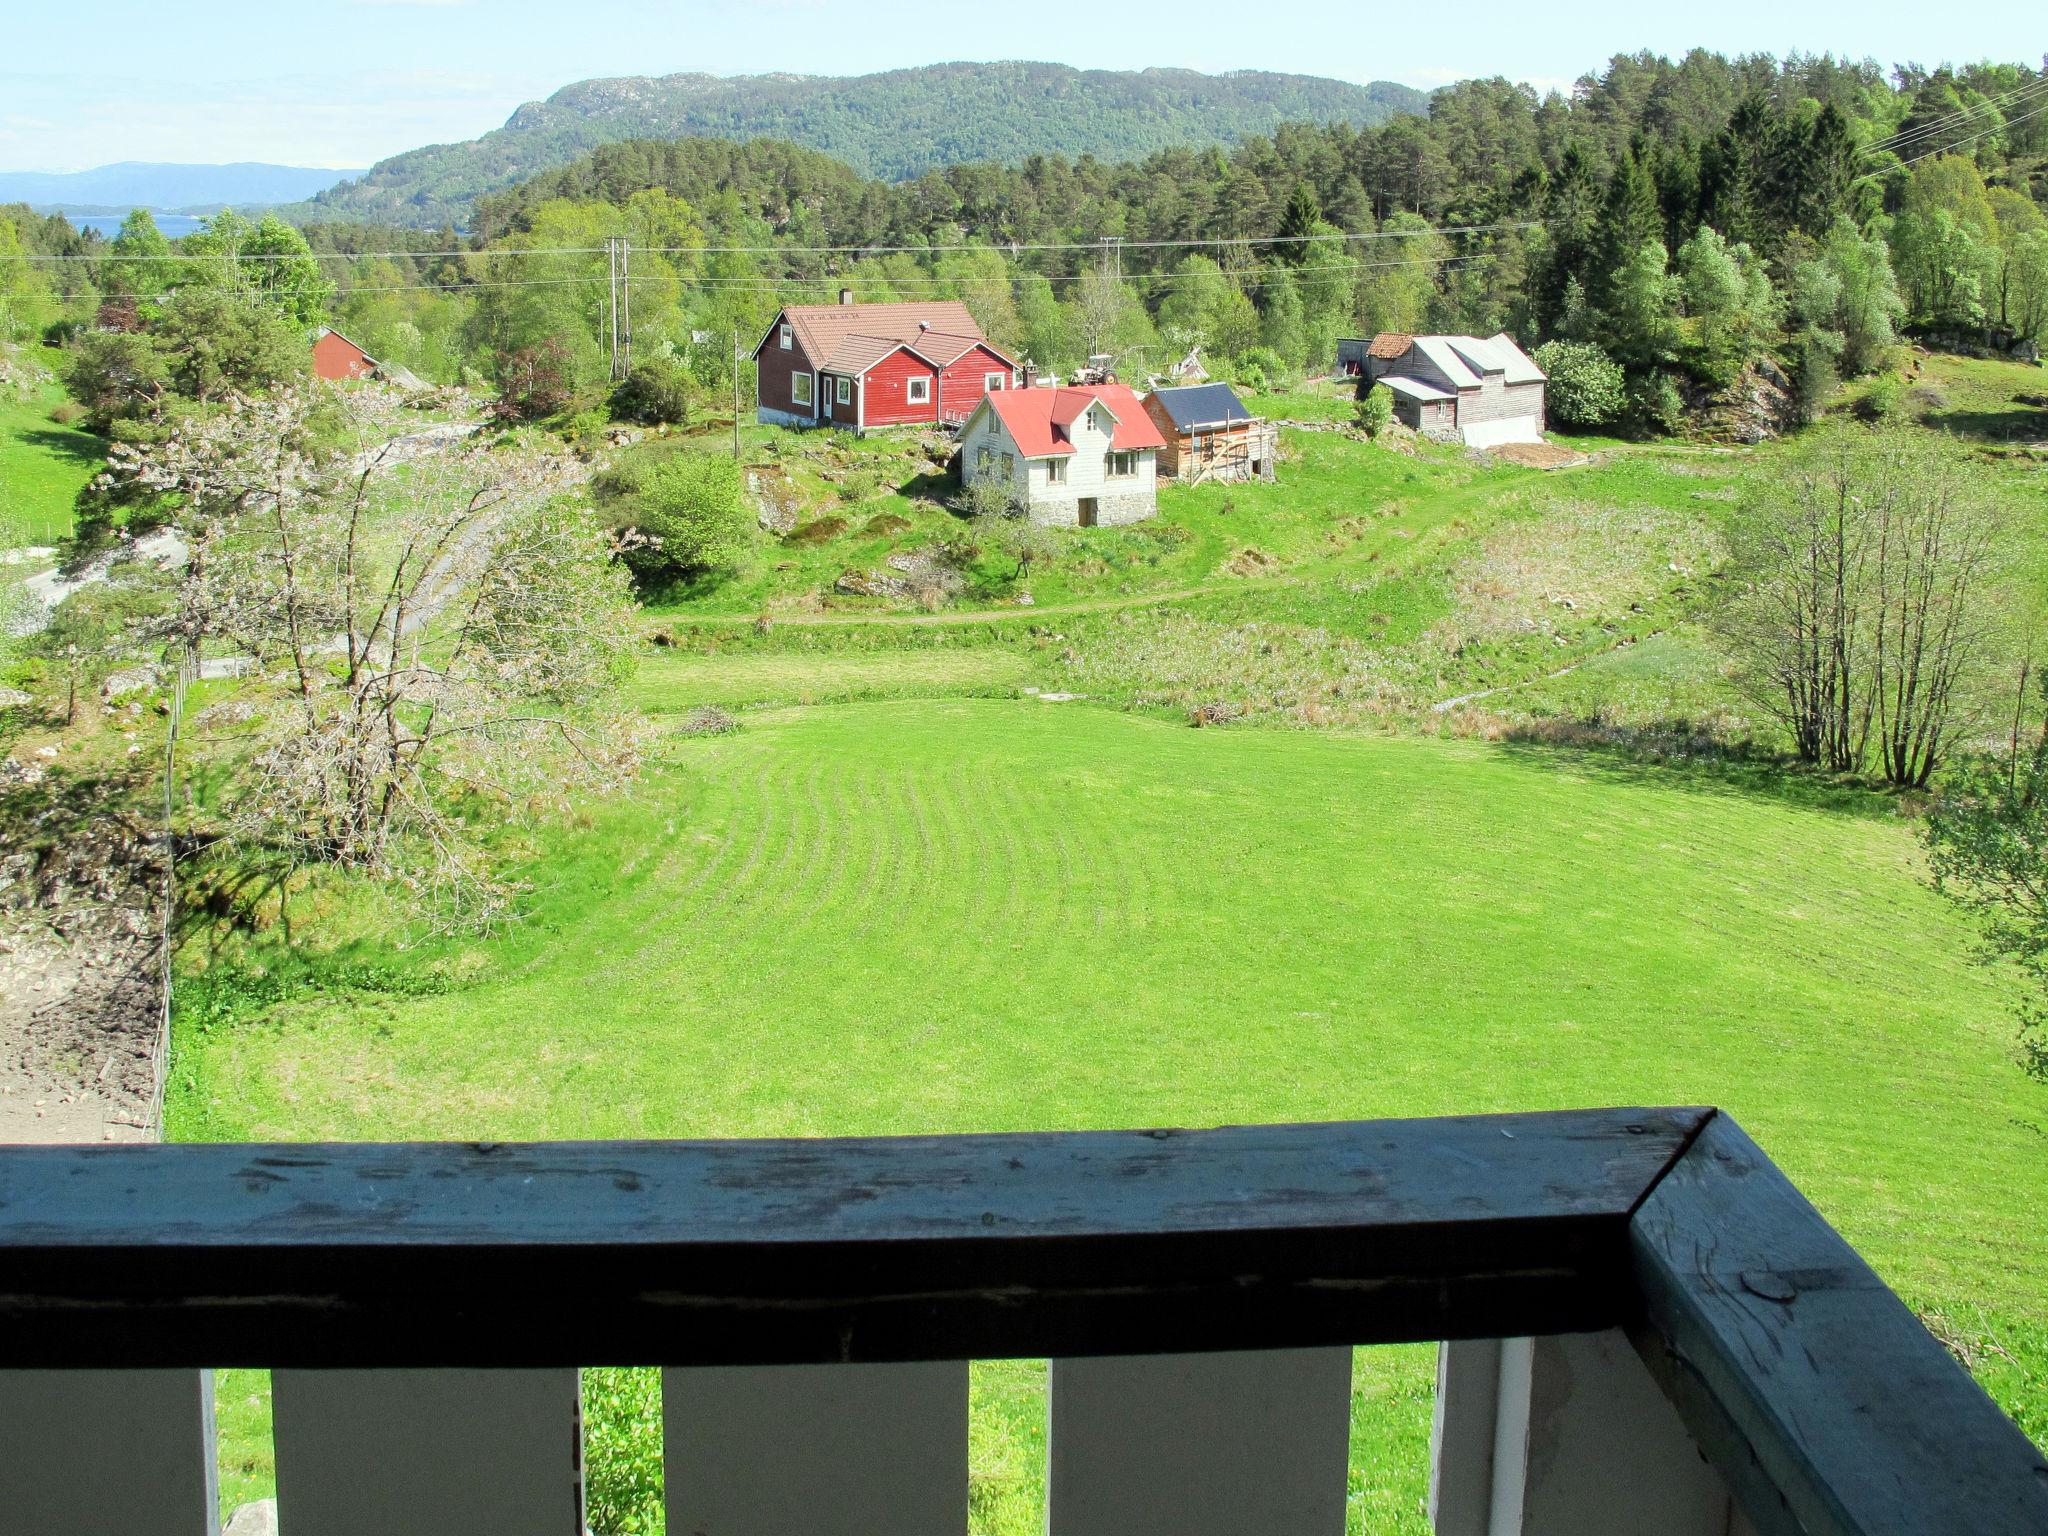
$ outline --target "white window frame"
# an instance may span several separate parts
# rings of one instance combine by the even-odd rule
[[[793,328],[788,324],[782,324],[779,328],[779,346],[781,350],[791,350],[793,346]]]
[[[911,404],[929,404],[932,397],[932,380],[926,376],[915,376],[907,379],[907,401]]]
[[[990,372],[985,375],[984,380],[985,392],[996,392],[1008,387],[1006,383],[1008,376],[1001,372]]]
[[[1067,483],[1067,461],[1063,458],[1052,458],[1047,461],[1047,484],[1061,487]]]
[[[851,380],[845,376],[838,376],[835,382],[835,398],[836,404],[843,406],[851,403]]]
[[[1139,474],[1138,464],[1139,456],[1136,450],[1119,451],[1112,450],[1105,455],[1105,477],[1111,479],[1134,478]],[[1126,467],[1118,468],[1119,461],[1123,461]]]
[[[807,371],[799,371],[791,374],[791,398],[794,404],[808,408],[813,407],[815,398],[813,376]]]

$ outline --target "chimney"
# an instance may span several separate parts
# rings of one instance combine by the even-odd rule
[[[854,302],[853,290],[848,287],[842,287],[839,291],[838,302],[841,307],[851,307]]]
[[[1036,386],[1038,379],[1038,369],[1036,364],[1028,358],[1023,361],[1021,372],[1022,384],[1024,388],[1032,388]]]
[[[931,328],[930,322],[925,320],[920,320],[918,324],[919,333],[928,332]]]

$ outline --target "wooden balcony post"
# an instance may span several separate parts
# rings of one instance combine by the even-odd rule
[[[665,1491],[668,1530],[693,1536],[867,1536],[964,1536],[968,1519],[968,1366],[964,1360],[927,1363],[667,1369],[663,1374]]]
[[[210,1371],[154,1369],[126,1371],[25,1370],[0,1372],[0,1530],[47,1536],[214,1536],[218,1523],[213,1383]]]
[[[1051,1362],[1047,1498],[1049,1536],[1342,1536],[1344,1528],[1352,1351],[1346,1347],[1184,1355],[1058,1359]]]
[[[1742,1536],[1751,1531],[1718,1472],[1708,1463],[1622,1331],[1448,1343],[1441,1348],[1433,1438],[1430,1516],[1437,1536]]]
[[[280,1527],[298,1536],[583,1536],[579,1375],[575,1369],[444,1369],[331,1370],[293,1369],[273,1372],[273,1421]]]

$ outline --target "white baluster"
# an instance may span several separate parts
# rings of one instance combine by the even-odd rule
[[[1060,1359],[1051,1364],[1047,1527],[1054,1536],[1340,1536],[1344,1528],[1352,1351],[1346,1347],[1185,1355]]]
[[[968,1514],[968,1368],[965,1361],[909,1364],[667,1369],[663,1372],[665,1480],[668,1531],[684,1536],[964,1536]]]
[[[212,1373],[192,1370],[29,1370],[0,1372],[0,1530],[32,1536],[213,1536],[218,1522]]]
[[[273,1409],[280,1529],[300,1536],[581,1536],[583,1525],[579,1375],[573,1370],[397,1369],[391,1370],[279,1370],[273,1374]]]

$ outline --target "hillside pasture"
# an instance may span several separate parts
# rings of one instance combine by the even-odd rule
[[[532,831],[528,916],[494,937],[392,947],[362,903],[300,913],[294,952],[259,936],[218,991],[189,947],[169,1121],[179,1139],[520,1138],[870,1134],[1423,1115],[1600,1104],[1714,1103],[1735,1114],[1894,1285],[1966,1349],[1989,1387],[2038,1436],[2048,1436],[2048,1188],[2039,1154],[2048,1105],[2015,1066],[2001,980],[1970,961],[1970,931],[1925,886],[1911,830],[1874,794],[1805,801],[1757,781],[1582,752],[1326,732],[1200,731],[1082,703],[933,698],[751,713],[730,736],[664,740],[640,790],[574,826]],[[1430,1351],[1363,1351],[1354,1396],[1352,1531],[1421,1533]],[[975,1530],[1020,1533],[1042,1519],[1043,1393],[1028,1363],[977,1371]],[[662,685],[673,705],[789,694],[792,683],[758,660],[674,659]],[[235,1379],[232,1461],[244,1491],[262,1486],[261,1379]]]
[[[0,391],[0,550],[33,545],[53,545],[70,536],[74,525],[73,506],[77,493],[98,472],[104,458],[104,443],[87,432],[52,420],[49,412],[65,398],[60,387],[46,384],[19,398]]]

